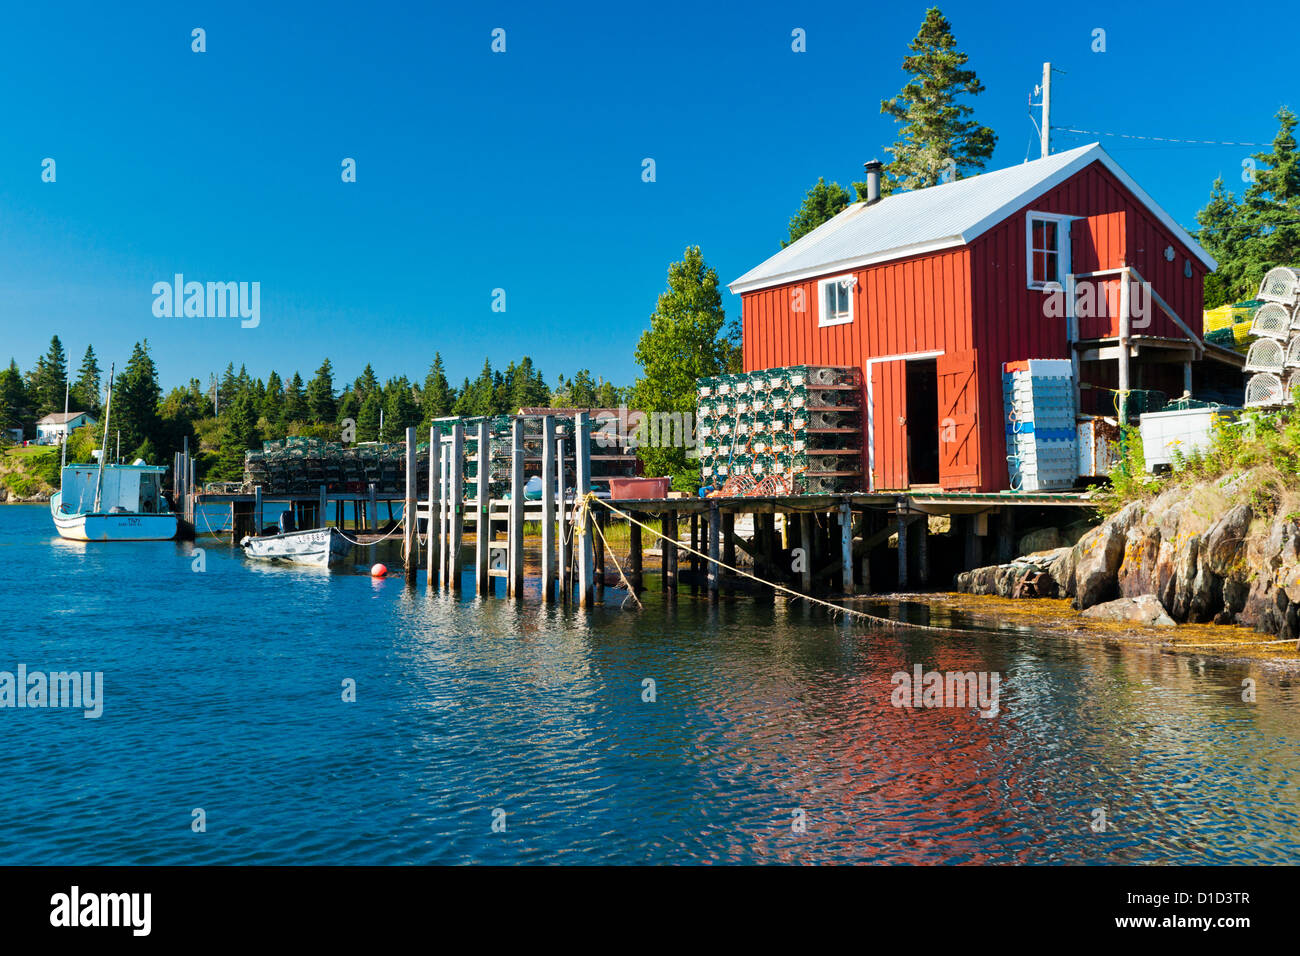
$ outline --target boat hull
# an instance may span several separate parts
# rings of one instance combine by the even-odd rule
[[[66,513],[61,510],[61,496],[57,493],[51,500],[51,512],[56,529],[60,537],[70,540],[88,542],[131,541],[152,541],[171,540],[176,538],[179,529],[177,516],[173,514],[117,513]]]
[[[299,531],[259,537],[248,536],[242,539],[241,546],[245,554],[252,559],[319,567],[328,567],[342,563],[351,551],[351,542],[334,528],[324,528]]]

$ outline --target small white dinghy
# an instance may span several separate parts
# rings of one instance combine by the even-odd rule
[[[343,534],[333,527],[287,531],[265,536],[245,536],[239,544],[249,558],[320,567],[329,567],[342,562],[350,553],[352,544]]]

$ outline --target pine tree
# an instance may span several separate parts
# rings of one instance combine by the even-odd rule
[[[451,415],[455,400],[455,394],[448,382],[440,353],[435,353],[435,357],[426,377],[421,396],[422,419],[421,424],[421,432],[427,432],[434,420]]]
[[[265,393],[261,404],[260,413],[270,425],[277,426],[282,422],[284,409],[284,387],[281,379],[277,372],[272,370],[268,376]]]
[[[336,419],[336,404],[333,386],[333,373],[330,359],[325,359],[323,363],[307,386],[305,395],[309,411],[313,421],[318,424],[333,423]]]
[[[379,391],[375,390],[369,393],[360,405],[356,420],[357,424],[357,442],[370,442],[379,440],[380,414],[383,404]]]
[[[26,430],[26,420],[29,415],[26,386],[21,372],[12,357],[9,367],[0,372],[0,445],[7,444],[14,439],[10,434],[10,429]]]
[[[104,435],[103,422],[98,429],[101,436],[101,446],[115,453],[119,434],[124,458],[129,461],[136,457],[144,457],[161,442],[161,421],[158,408],[162,392],[157,382],[157,371],[146,340],[142,343],[137,342],[124,369],[117,377],[112,398],[111,421],[112,434]]]
[[[964,95],[974,96],[985,90],[973,70],[964,69],[969,55],[957,50],[950,24],[938,8],[929,8],[919,32],[908,47],[912,54],[903,59],[903,70],[913,76],[896,97],[881,102],[881,112],[903,125],[898,142],[886,149],[893,157],[882,178],[881,193],[930,187],[942,181],[946,170],[954,180],[971,171],[982,171],[993,152],[997,139],[994,131],[969,119],[974,110],[957,98]],[[866,183],[854,183],[860,199],[864,198]]]
[[[406,427],[418,427],[420,420],[421,412],[409,382],[404,375],[386,383],[383,391],[385,406],[385,435],[391,441],[403,441]]]
[[[39,359],[37,367],[32,376],[29,396],[34,405],[37,418],[56,412],[62,412],[64,406],[67,378],[66,355],[58,336],[54,334],[47,354]]]
[[[807,193],[797,213],[790,219],[788,229],[788,238],[781,241],[781,248],[786,247],[832,218],[848,206],[851,202],[849,192],[835,182],[828,184],[820,176],[818,181]]]
[[[223,413],[224,422],[219,445],[218,477],[224,480],[234,481],[242,478],[244,472],[245,452],[256,444],[258,439],[256,406],[254,398],[249,390],[241,390]]]
[[[310,414],[310,410],[305,397],[302,379],[299,373],[295,371],[294,375],[285,389],[283,415],[281,421],[285,425],[306,423]]]
[[[100,417],[101,409],[101,372],[93,347],[88,345],[83,357],[77,378],[71,389],[71,401],[75,403],[72,407],[90,413],[96,417]]]

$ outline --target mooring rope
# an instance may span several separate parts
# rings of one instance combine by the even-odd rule
[[[1300,639],[1290,638],[1291,639],[1260,641],[1238,642],[1222,642],[1168,643],[1162,646],[1169,648],[1194,647],[1226,647],[1270,645],[1295,643],[1297,651],[1300,651]]]
[[[614,513],[665,541],[669,541],[679,550],[694,555],[720,567],[794,598],[806,601],[826,608],[833,614],[841,614],[889,627],[899,627],[946,633],[952,629],[891,619],[840,605],[796,591],[778,583],[765,580],[740,568],[730,566],[719,560],[669,538],[653,528],[635,519],[631,515],[616,508],[608,502],[589,493],[584,500],[584,512],[589,511],[591,501],[598,502]]]
[[[631,584],[624,573],[613,549],[604,535],[599,521],[592,521],[591,525],[600,537],[605,550],[609,555],[614,563],[620,579],[627,591],[629,596],[636,604],[639,610],[644,608],[636,594],[635,588]],[[577,522],[583,527],[586,527],[586,519],[589,512],[585,507]],[[603,577],[604,571],[603,564],[600,571]],[[622,604],[626,605],[626,598]]]

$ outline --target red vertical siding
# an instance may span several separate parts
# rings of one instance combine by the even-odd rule
[[[844,365],[865,369],[869,359],[925,351],[977,353],[978,439],[980,490],[1007,488],[1001,377],[1002,363],[1029,358],[1068,358],[1065,319],[1046,316],[1041,291],[1027,289],[1025,214],[1031,210],[1088,218],[1085,243],[1076,252],[1075,272],[1134,265],[1193,330],[1200,334],[1204,266],[1107,170],[1096,162],[1016,212],[965,247],[854,269],[858,282],[853,291],[855,318],[852,324],[819,328],[816,278],[742,294],[745,370],[800,364]],[[907,412],[901,374],[887,373],[873,392],[874,420],[895,422]],[[904,453],[888,435],[876,434],[876,474],[895,474]],[[1182,337],[1182,333],[1157,310],[1144,334]],[[1110,334],[1108,320],[1080,332]],[[795,291],[802,289],[804,312],[792,310]],[[1163,257],[1168,245],[1176,250],[1173,263]],[[1191,261],[1192,278],[1183,275],[1186,261]]]
[[[1025,248],[1026,212],[1037,211],[1091,218],[1087,226],[1093,242],[1075,263],[1075,272],[1132,264],[1195,332],[1200,333],[1203,266],[1105,167],[1096,162],[1021,209],[971,243],[973,346],[980,354],[981,473],[985,490],[1007,488],[1001,381],[1002,363],[1029,358],[1069,358],[1064,319],[1045,316],[1043,291],[1029,289]],[[1157,309],[1143,334],[1183,338],[1183,333]],[[1109,320],[1089,325],[1081,321],[1081,336],[1111,333]],[[1163,262],[1163,250],[1171,244],[1175,250],[1174,263]],[[1184,277],[1184,261],[1192,263],[1192,278]],[[1119,305],[1116,288],[1112,309]]]

